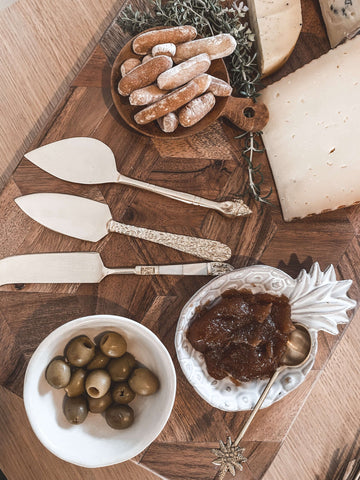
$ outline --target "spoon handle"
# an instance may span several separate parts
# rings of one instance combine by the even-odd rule
[[[234,444],[236,447],[242,439],[250,425],[258,410],[259,410],[271,388],[278,376],[283,369],[283,367],[279,367],[275,372],[267,384],[265,388],[257,402],[249,417],[242,428],[235,441]]]
[[[117,181],[118,183],[138,188],[156,193],[166,197],[186,203],[211,209],[218,211],[226,216],[232,217],[248,215],[252,212],[247,205],[242,200],[238,200],[219,202],[210,200],[191,194],[177,191],[138,180],[119,174]]]
[[[172,248],[208,260],[221,262],[230,258],[231,254],[231,250],[228,246],[217,241],[158,231],[119,223],[112,220],[108,224],[108,228],[109,232],[115,232],[146,240]]]

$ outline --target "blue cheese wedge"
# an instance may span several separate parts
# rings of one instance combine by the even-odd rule
[[[320,5],[329,40],[332,48],[336,47],[341,42],[345,39],[351,38],[360,31],[360,0],[319,0]]]
[[[259,60],[259,66],[263,77],[271,74],[281,67],[289,57],[294,48],[300,33],[302,25],[301,5],[300,0],[248,0],[248,5],[250,17],[250,21],[252,28],[255,33]]]
[[[358,145],[360,133],[360,36],[357,36],[263,90],[261,99],[269,109],[270,119],[263,131],[263,139],[275,181],[285,221],[348,206],[360,201],[360,155]]]

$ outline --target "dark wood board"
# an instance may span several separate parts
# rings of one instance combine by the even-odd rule
[[[240,132],[225,120],[219,120],[195,136],[182,139],[153,139],[140,135],[125,125],[113,106],[110,91],[110,64],[128,39],[114,22],[72,85],[62,103],[32,148],[70,136],[90,136],[103,141],[113,150],[119,171],[132,177],[216,200],[230,199],[239,194],[252,208],[253,214],[246,218],[230,219],[208,210],[176,202],[151,193],[115,185],[87,186],[61,182],[23,159],[0,196],[0,258],[23,253],[72,251],[98,251],[107,267],[190,262],[199,259],[161,246],[113,234],[96,244],[65,237],[41,227],[21,212],[14,202],[17,196],[38,192],[69,193],[107,202],[116,220],[131,224],[177,233],[212,238],[228,244],[234,252],[230,262],[237,268],[259,263],[275,266],[294,276],[317,260],[323,270],[330,263],[334,265],[339,279],[349,278],[355,281],[349,295],[359,300],[360,251],[359,244],[359,206],[288,223],[283,222],[275,189],[265,153],[258,157],[264,176],[263,192],[273,189],[271,197],[272,206],[260,206],[247,192],[248,176],[241,154],[242,142],[234,138]],[[237,433],[248,413],[225,413],[211,407],[194,392],[182,373],[175,355],[174,335],[179,312],[188,299],[210,279],[202,277],[106,277],[99,285],[21,285],[0,287],[0,337],[3,350],[0,374],[1,386],[21,398],[26,366],[31,355],[42,340],[55,328],[77,317],[103,313],[127,316],[151,328],[165,344],[174,360],[178,380],[176,402],[169,422],[154,443],[133,461],[168,479],[213,479],[216,475],[211,448],[216,447],[218,440]],[[295,391],[280,402],[260,412],[243,440],[250,460],[238,478],[256,480],[262,477],[276,454],[292,423],[339,338],[321,333],[317,360],[306,381]],[[303,30],[296,48],[286,65],[264,83],[270,83],[326,52],[329,47],[316,0],[303,0]],[[111,468],[121,476],[122,465]]]

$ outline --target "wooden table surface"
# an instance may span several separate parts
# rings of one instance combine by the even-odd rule
[[[177,362],[173,342],[178,315],[183,305],[197,289],[207,282],[208,278],[151,278],[130,276],[125,278],[108,277],[98,285],[33,285],[0,287],[0,337],[2,341],[0,424],[2,433],[0,443],[0,466],[9,479],[32,478],[87,478],[91,479],[132,478],[155,479],[159,475],[168,479],[212,479],[217,474],[210,448],[217,446],[217,439],[236,434],[248,413],[226,413],[212,408],[195,393],[184,377]],[[245,219],[229,219],[201,208],[185,205],[150,193],[113,185],[87,186],[61,182],[23,159],[0,195],[0,258],[23,253],[73,251],[99,251],[107,267],[189,262],[199,259],[157,245],[113,234],[96,244],[69,238],[50,231],[37,224],[20,211],[13,200],[18,196],[36,192],[60,192],[84,196],[108,203],[115,219],[128,223],[176,233],[208,237],[227,243],[234,251],[230,262],[237,268],[258,263],[275,266],[294,276],[317,260],[323,270],[330,262],[334,265],[339,279],[350,277],[354,282],[349,295],[359,301],[359,230],[360,207],[354,207],[290,223],[283,222],[266,156],[259,157],[264,175],[264,191],[273,186],[272,202],[274,206],[262,208],[247,195],[247,173],[241,157],[241,143],[233,137],[239,133],[230,123],[218,121],[201,134],[182,140],[151,140],[132,131],[123,124],[113,106],[109,89],[110,65],[126,38],[115,22],[108,30],[65,96],[61,104],[31,148],[70,136],[90,136],[106,142],[114,152],[120,173],[164,186],[219,200],[242,194],[255,213]],[[135,459],[120,465],[91,471],[62,462],[44,449],[30,432],[21,401],[24,374],[28,360],[40,342],[57,326],[78,317],[98,313],[125,315],[151,328],[165,344],[174,359],[178,382],[178,392],[173,412],[166,427],[153,444]],[[359,447],[359,401],[359,319],[355,318],[337,337],[321,333],[317,359],[304,384],[280,402],[260,412],[242,442],[250,460],[238,478],[287,480],[295,465],[298,479],[332,479],[340,464]],[[325,52],[329,48],[316,2],[303,0],[304,27],[298,44],[288,63],[268,81],[277,79]]]

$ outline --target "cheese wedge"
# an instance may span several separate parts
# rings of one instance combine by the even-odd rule
[[[248,4],[250,17],[250,21],[252,28],[255,33],[259,60],[259,66],[263,77],[269,75],[281,67],[289,57],[294,48],[300,33],[302,24],[301,4],[299,0],[249,0]]]
[[[360,29],[360,0],[319,0],[320,5],[328,36],[332,49],[345,39],[354,36]]]
[[[360,201],[360,150],[358,145],[360,134],[360,35],[315,60],[263,90],[261,99],[269,109],[270,119],[263,131],[263,139],[275,181],[285,221],[351,205]]]

